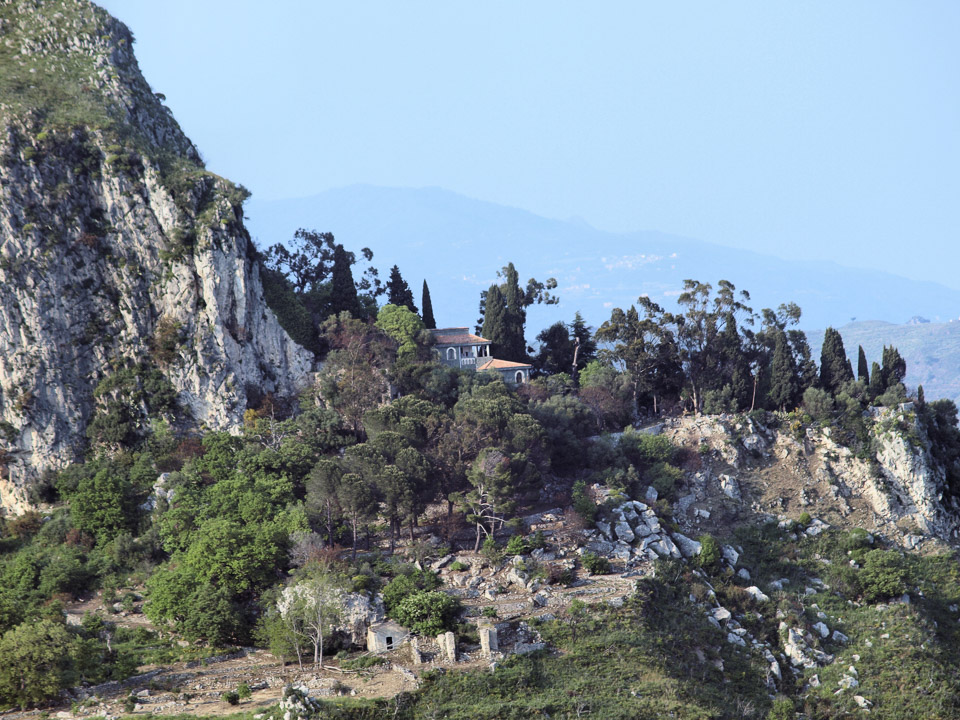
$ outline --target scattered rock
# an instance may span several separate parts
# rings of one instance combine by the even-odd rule
[[[736,549],[729,545],[724,545],[721,549],[721,553],[723,557],[731,566],[735,567],[739,559],[739,554]]]
[[[701,543],[690,538],[680,533],[674,533],[673,538],[680,550],[682,554],[685,558],[691,558],[700,554],[701,550]]]
[[[741,489],[738,482],[734,477],[722,473],[719,478],[721,489],[725,495],[735,500],[742,500]]]
[[[746,643],[743,638],[732,632],[727,633],[727,641],[732,644],[738,645],[742,647],[746,647]]]
[[[859,686],[859,681],[855,678],[849,675],[844,675],[838,683],[838,684],[842,690],[855,688]]]
[[[756,586],[752,586],[745,588],[745,592],[751,595],[752,598],[757,602],[767,602],[771,599],[765,594]]]
[[[711,613],[714,618],[720,622],[728,620],[732,617],[732,613],[724,607],[719,607],[714,609]]]
[[[616,523],[615,529],[616,535],[620,541],[628,543],[632,542],[637,538],[629,524],[625,521]]]

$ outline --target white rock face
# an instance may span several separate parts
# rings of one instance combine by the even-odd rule
[[[79,458],[86,443],[85,430],[96,412],[95,387],[124,364],[150,363],[172,385],[180,410],[171,414],[172,421],[217,430],[239,429],[248,400],[266,394],[288,397],[312,381],[313,356],[291,340],[265,304],[255,250],[243,225],[241,189],[203,169],[195,149],[144,82],[129,47],[133,43],[124,25],[107,17],[102,33],[83,40],[74,51],[104,69],[92,82],[101,95],[115,102],[140,145],[120,146],[100,131],[41,133],[42,128],[13,116],[0,121],[0,272],[0,448],[11,450],[14,460],[0,490],[0,507],[15,512],[24,509],[24,484],[46,468],[59,468]],[[161,148],[185,168],[181,175],[163,171],[156,159]],[[130,410],[138,423],[152,398],[142,387],[145,398]],[[31,50],[39,54],[64,52],[62,47],[41,44]],[[158,330],[170,330],[165,347]]]

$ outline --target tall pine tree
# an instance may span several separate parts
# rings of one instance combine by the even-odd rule
[[[406,307],[415,314],[419,314],[419,311],[414,303],[414,297],[407,283],[403,278],[396,264],[390,269],[390,276],[387,285],[388,303],[393,305]]]
[[[430,292],[426,280],[424,280],[422,290],[422,306],[423,310],[422,314],[422,318],[427,329],[436,329],[436,323],[433,312]]]
[[[858,346],[858,380],[863,382],[869,386],[870,378],[867,360],[862,345]]]
[[[841,335],[835,328],[827,327],[821,352],[819,385],[824,390],[834,395],[838,393],[843,384],[854,379],[852,369],[847,358]]]

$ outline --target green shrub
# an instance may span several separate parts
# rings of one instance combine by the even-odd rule
[[[862,586],[864,599],[871,602],[887,599],[899,596],[906,592],[906,586],[908,575],[901,556],[896,551],[886,551],[877,549],[869,551],[864,557],[863,566],[858,576]]]
[[[643,479],[646,483],[653,486],[657,491],[659,496],[669,498],[675,494],[677,484],[682,478],[682,471],[677,467],[670,465],[665,462],[658,462],[653,465],[644,472]]]
[[[387,614],[392,616],[403,599],[418,591],[426,591],[433,590],[440,586],[441,582],[435,573],[428,571],[415,571],[412,573],[398,576],[385,586],[382,591],[384,603]]]
[[[354,575],[351,581],[352,592],[366,592],[373,586],[374,582],[371,576],[364,574]]]
[[[597,510],[596,504],[587,491],[586,484],[584,480],[579,480],[574,483],[572,494],[573,510],[586,522],[592,524],[595,518]]]
[[[456,572],[462,572],[467,570],[471,567],[469,565],[458,560],[457,560],[450,564],[449,569]]]
[[[504,553],[498,545],[493,537],[489,535],[482,544],[481,552],[483,556],[493,563],[498,563],[502,561]]]
[[[483,608],[481,613],[483,617],[490,618],[494,619],[498,617],[498,612],[495,606],[487,606]]]
[[[459,601],[452,597],[440,591],[420,591],[404,597],[394,609],[394,616],[396,620],[416,633],[425,636],[434,636],[446,630],[452,629],[453,622],[460,609]]]
[[[639,433],[629,429],[624,434],[621,440],[621,448],[632,464],[642,468],[648,467],[658,463],[669,463],[673,461],[677,449],[673,444],[670,439],[663,435],[652,435],[644,433]]]
[[[600,556],[592,552],[588,551],[582,554],[581,559],[581,564],[592,574],[606,574],[610,572],[610,562],[606,557]]]
[[[123,708],[125,713],[133,713],[135,710],[137,704],[137,700],[135,696],[131,695],[124,699]]]
[[[221,694],[221,699],[231,705],[238,705],[240,701],[239,693],[235,691],[226,691]]]
[[[721,549],[719,544],[715,538],[709,534],[704,534],[699,539],[701,546],[701,551],[697,559],[697,563],[703,568],[711,568],[715,567],[719,564],[721,556]]]
[[[531,550],[540,549],[544,549],[547,545],[543,530],[537,530],[532,536],[527,539],[528,545]]]
[[[796,711],[794,703],[789,697],[783,696],[779,696],[774,699],[770,710],[767,715],[767,720],[793,720],[796,716]]]
[[[804,411],[812,417],[815,421],[824,422],[829,420],[833,417],[835,410],[835,405],[833,397],[827,392],[818,388],[811,387],[806,389],[803,395],[802,403]]]
[[[515,535],[510,537],[506,547],[505,551],[508,556],[513,556],[526,554],[529,550],[527,542],[525,538],[519,535]]]
[[[805,511],[798,517],[797,523],[802,526],[805,527],[811,523],[812,519],[811,515]]]
[[[247,683],[240,683],[237,688],[236,693],[239,699],[241,700],[249,698],[252,696],[252,691]]]

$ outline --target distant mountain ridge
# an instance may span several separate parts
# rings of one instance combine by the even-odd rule
[[[628,306],[644,293],[668,308],[687,277],[713,283],[723,278],[750,292],[755,310],[794,300],[804,311],[803,328],[837,327],[858,318],[903,323],[916,314],[940,321],[960,315],[960,291],[930,282],[920,282],[877,271],[850,268],[819,261],[796,262],[658,232],[613,233],[595,229],[579,218],[565,221],[545,218],[524,210],[472,199],[438,188],[408,189],[353,185],[305,198],[265,201],[252,197],[245,206],[248,227],[259,247],[290,239],[298,226],[333,232],[348,248],[371,247],[382,273],[396,263],[414,289],[426,278],[431,288],[438,323],[452,325],[471,324],[476,318],[480,292],[492,283],[497,269],[512,260],[523,277],[558,278],[560,305],[530,309],[527,340],[556,319],[569,321],[578,309],[594,327],[608,318],[611,308]]]

